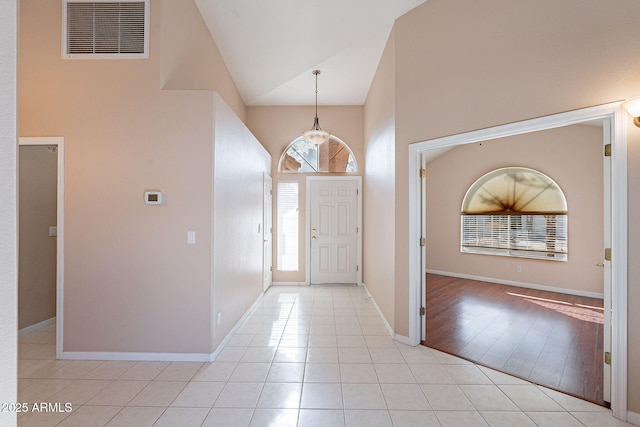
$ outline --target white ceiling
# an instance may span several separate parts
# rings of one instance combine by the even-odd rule
[[[314,69],[320,69],[321,73],[318,77],[318,104],[323,105],[363,105],[383,50],[395,19],[427,0],[195,0],[200,11],[246,104],[250,106],[279,105],[313,105],[315,101]]]

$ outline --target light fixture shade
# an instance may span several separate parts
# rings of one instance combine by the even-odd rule
[[[640,116],[640,95],[639,97],[635,97],[628,100],[621,104],[621,105],[629,114],[635,118]]]
[[[302,133],[302,136],[309,142],[313,144],[319,145],[324,143],[329,140],[330,136],[328,132],[321,130],[313,130],[313,129]]]
[[[330,136],[330,133],[322,130],[319,125],[319,120],[317,116],[315,116],[314,121],[313,127],[309,130],[302,133],[302,136],[309,142],[317,145],[322,144],[329,140]]]

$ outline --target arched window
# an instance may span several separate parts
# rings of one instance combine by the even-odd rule
[[[520,167],[508,167],[492,171],[479,178],[468,190],[463,200],[461,212],[461,251],[466,253],[487,254],[567,261],[567,205],[565,197],[561,189],[551,178],[536,170]]]
[[[280,159],[278,172],[298,173],[344,172],[351,173],[357,172],[357,166],[355,158],[350,148],[341,140],[332,134],[330,138],[326,143],[317,145],[309,142],[301,136],[293,141],[285,150]]]

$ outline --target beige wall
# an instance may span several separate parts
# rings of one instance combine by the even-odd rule
[[[407,336],[409,328],[407,308],[409,283],[408,246],[408,174],[401,172],[407,170],[408,144],[434,138],[624,99],[638,95],[640,90],[640,59],[632,42],[640,36],[637,17],[640,12],[640,3],[633,0],[564,1],[544,0],[533,2],[515,2],[508,0],[496,0],[491,2],[430,0],[399,19],[395,26],[396,66],[396,243],[395,260],[396,332]],[[629,242],[629,331],[640,322],[640,312],[633,309],[640,301],[640,268],[634,260],[640,255],[639,229],[631,220]],[[629,409],[640,413],[640,335],[629,334]],[[629,183],[638,182],[640,156],[635,144],[640,144],[640,130],[629,127]],[[640,206],[640,194],[637,186],[629,185],[630,213]]]
[[[127,352],[209,354],[215,346],[212,340],[212,296],[214,292],[233,287],[234,283],[212,286],[212,245],[214,124],[217,137],[223,139],[227,133],[236,136],[239,121],[229,109],[219,116],[223,103],[212,91],[180,90],[160,90],[163,50],[168,34],[179,32],[179,25],[188,26],[189,22],[171,25],[171,32],[162,34],[163,15],[174,12],[173,7],[164,12],[165,1],[151,1],[151,58],[143,60],[61,60],[60,55],[61,2],[23,0],[21,4],[20,87],[21,136],[65,136],[65,203],[64,352]],[[161,206],[150,206],[142,203],[145,190],[162,190],[167,201]],[[224,315],[225,330],[240,319],[239,307],[235,307]],[[187,231],[196,231],[196,245],[187,245]],[[240,297],[246,310],[244,299],[257,298],[258,292]],[[225,129],[224,120],[233,121],[229,129]],[[225,138],[227,145],[236,142]]]
[[[523,283],[599,295],[603,294],[603,268],[594,264],[602,261],[604,244],[603,235],[603,154],[602,127],[577,125],[455,147],[429,163],[426,168],[427,220],[426,228],[427,254],[427,269],[458,275],[469,275],[511,282]],[[563,191],[568,203],[568,258],[566,262],[460,253],[460,209],[467,190],[481,176],[493,170],[509,166],[527,167],[540,171],[553,179]],[[521,267],[521,273],[516,271],[517,266]]]
[[[276,270],[277,263],[274,256],[274,271],[273,278],[274,282],[305,282],[306,244],[305,232],[306,222],[306,174],[278,173],[278,163],[283,152],[292,141],[300,136],[303,131],[310,129],[313,124],[314,107],[248,107],[248,126],[271,154],[271,162],[273,174],[273,202],[274,210],[273,233],[274,254],[277,247],[277,196],[277,183],[281,180],[298,180],[299,187],[299,272],[285,272]],[[322,128],[344,141],[352,150],[358,166],[358,172],[354,175],[363,175],[365,168],[363,126],[363,106],[339,106],[327,107],[319,106],[318,115]]]
[[[198,8],[193,0],[162,0],[162,31],[161,41],[162,45],[160,85],[164,89],[193,90],[216,90],[232,108],[235,113],[242,121],[246,121],[246,108],[222,58],[220,53],[203,20]]]
[[[21,4],[20,87],[21,136],[59,135],[66,137],[65,204],[64,351],[80,351],[207,353],[209,349],[210,289],[210,245],[186,245],[186,231],[197,230],[199,241],[207,242],[211,233],[210,216],[213,98],[211,93],[159,91],[160,27],[152,24],[150,59],[144,60],[61,60],[60,55],[60,35],[61,3],[23,0]],[[165,206],[148,206],[143,203],[143,192],[150,189],[163,191],[167,197]],[[151,22],[158,23],[162,15],[161,1],[152,1]]]
[[[385,48],[377,71],[369,91],[365,106],[364,125],[365,131],[366,167],[363,188],[363,280],[388,322],[393,328],[395,319],[394,270],[394,259],[395,231],[393,227],[395,220],[395,56],[394,37],[392,33]]]
[[[17,82],[18,5],[16,0],[0,2],[0,45],[0,343],[0,402],[17,402],[17,307],[18,303],[17,296],[17,228],[18,224],[17,211],[17,145],[18,135],[17,124],[18,120],[17,107]],[[17,416],[15,412],[0,412],[0,425],[15,425]]]
[[[19,329],[31,326],[56,316],[56,237],[49,236],[49,226],[57,226],[57,153],[46,146],[20,146],[19,151],[19,279],[18,290],[19,294],[18,323]]]
[[[216,349],[238,320],[262,292],[263,274],[263,174],[270,174],[271,158],[266,150],[221,98],[216,96],[215,111],[215,123],[213,211],[212,314],[212,352]],[[221,313],[221,324],[217,326],[217,314]]]

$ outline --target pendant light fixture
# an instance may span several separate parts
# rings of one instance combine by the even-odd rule
[[[320,127],[319,122],[317,111],[317,93],[318,95],[317,83],[318,75],[322,72],[319,70],[315,70],[312,72],[315,76],[316,83],[315,96],[315,114],[313,127],[310,130],[303,132],[302,136],[309,142],[313,144],[319,145],[327,141],[330,137],[330,133],[322,130]]]

